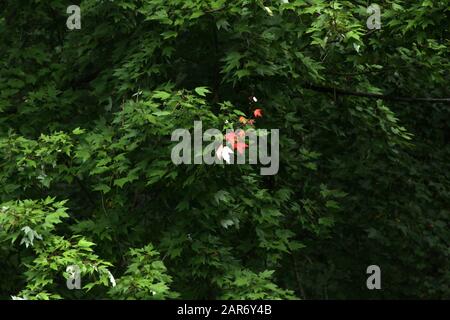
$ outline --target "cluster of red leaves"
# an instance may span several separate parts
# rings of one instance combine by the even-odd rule
[[[238,133],[232,132],[226,134],[225,138],[227,142],[231,144],[232,148],[232,149],[237,150],[240,154],[244,154],[243,153],[248,146],[248,144],[246,144],[244,140],[245,136],[245,131],[242,130],[238,130]]]
[[[254,124],[256,121],[256,119],[248,119],[242,116],[239,118],[239,122],[245,125],[247,124],[250,125],[254,125]],[[254,118],[259,118],[263,116],[263,110],[259,108],[258,108],[254,110],[253,115],[254,113]]]
[[[233,132],[226,134],[225,139],[231,145],[232,149],[236,150],[241,154],[243,154],[245,150],[248,146],[249,145],[245,143],[245,131],[241,129],[237,131],[237,134]],[[254,118],[252,119],[248,119],[243,116],[239,117],[239,122],[244,125],[249,125],[253,126],[256,121],[256,118],[261,118],[263,115],[263,110],[259,108],[258,108],[253,111]]]

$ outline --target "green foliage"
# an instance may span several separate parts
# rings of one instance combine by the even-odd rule
[[[241,270],[230,273],[224,276],[220,283],[221,288],[223,289],[223,293],[220,299],[247,300],[262,300],[260,299],[270,300],[293,299],[293,292],[291,291],[281,289],[270,280],[274,271],[266,271],[256,274],[248,270]]]
[[[342,1],[192,0],[85,0],[81,1],[82,29],[69,31],[66,26],[67,1],[0,1],[0,298],[53,299],[186,299],[407,298],[450,298],[450,264],[450,207],[450,107],[444,103],[382,99],[327,93],[316,89],[322,87],[406,97],[449,97],[449,1],[420,1],[392,0],[380,2],[382,29],[367,30],[367,1]],[[255,106],[264,110],[264,117],[256,121],[257,128],[280,128],[280,170],[276,176],[261,176],[257,165],[226,166],[174,165],[171,160],[171,133],[177,128],[193,129],[193,121],[202,120],[204,128],[231,129],[240,116],[251,117]],[[383,291],[366,289],[366,267],[373,264],[381,266]],[[80,266],[82,290],[69,290],[66,285],[68,265]],[[259,102],[248,105],[250,96],[256,96]]]
[[[158,258],[159,254],[154,249],[151,244],[141,249],[131,249],[129,254],[131,261],[125,272],[124,276],[117,280],[118,284],[110,290],[111,297],[117,299],[160,299],[175,298],[179,295],[171,291],[169,286],[172,281],[171,277],[166,274],[167,270],[162,261]]]

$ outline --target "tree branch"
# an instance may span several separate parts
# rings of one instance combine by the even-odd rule
[[[362,97],[376,99],[392,101],[413,102],[423,102],[450,103],[450,98],[425,98],[405,97],[401,97],[389,95],[373,93],[367,93],[355,91],[351,91],[338,88],[318,86],[313,84],[304,84],[303,87],[317,92],[337,94],[338,95],[342,95]]]

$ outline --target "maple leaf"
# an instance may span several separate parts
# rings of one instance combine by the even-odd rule
[[[222,158],[223,147],[224,149],[223,145],[220,145],[216,151],[216,155],[219,160],[222,160],[223,156]]]
[[[244,117],[242,116],[239,118],[239,122],[245,124],[246,124],[248,120]]]
[[[229,164],[231,163],[231,159],[230,154],[231,154],[235,153],[227,146],[223,147],[222,144],[216,151],[216,155],[219,160],[223,160],[222,159]]]
[[[256,109],[255,108],[254,113],[255,118],[262,117],[263,115],[263,110],[261,109]]]
[[[235,132],[230,132],[226,134],[225,137],[226,141],[231,142],[229,143],[234,143],[236,139],[236,135]]]
[[[243,142],[238,142],[234,144],[233,147],[235,149],[241,154],[243,154],[245,150],[248,146],[249,145]]]
[[[229,164],[231,163],[230,153],[231,154],[235,153],[227,146],[223,148],[222,155],[224,160]]]

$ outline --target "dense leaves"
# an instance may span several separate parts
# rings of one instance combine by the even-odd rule
[[[368,1],[356,1],[174,0],[97,0],[69,1],[5,0],[0,3],[0,298],[33,299],[147,299],[198,298],[221,299],[370,298],[450,298],[450,103],[398,98],[450,98],[449,0],[396,0],[380,1],[381,29],[367,29]],[[171,134],[177,128],[193,129],[194,121],[201,120],[204,127],[223,130],[249,123],[257,128],[280,128],[280,170],[276,176],[261,176],[256,165],[175,165],[171,160]],[[369,291],[366,286],[366,267],[375,264],[382,269],[382,290]],[[68,30],[66,8],[73,3],[81,6],[81,30]],[[82,290],[67,289],[67,266],[80,266]],[[368,95],[341,94],[345,90]],[[369,94],[380,94],[376,100]]]

